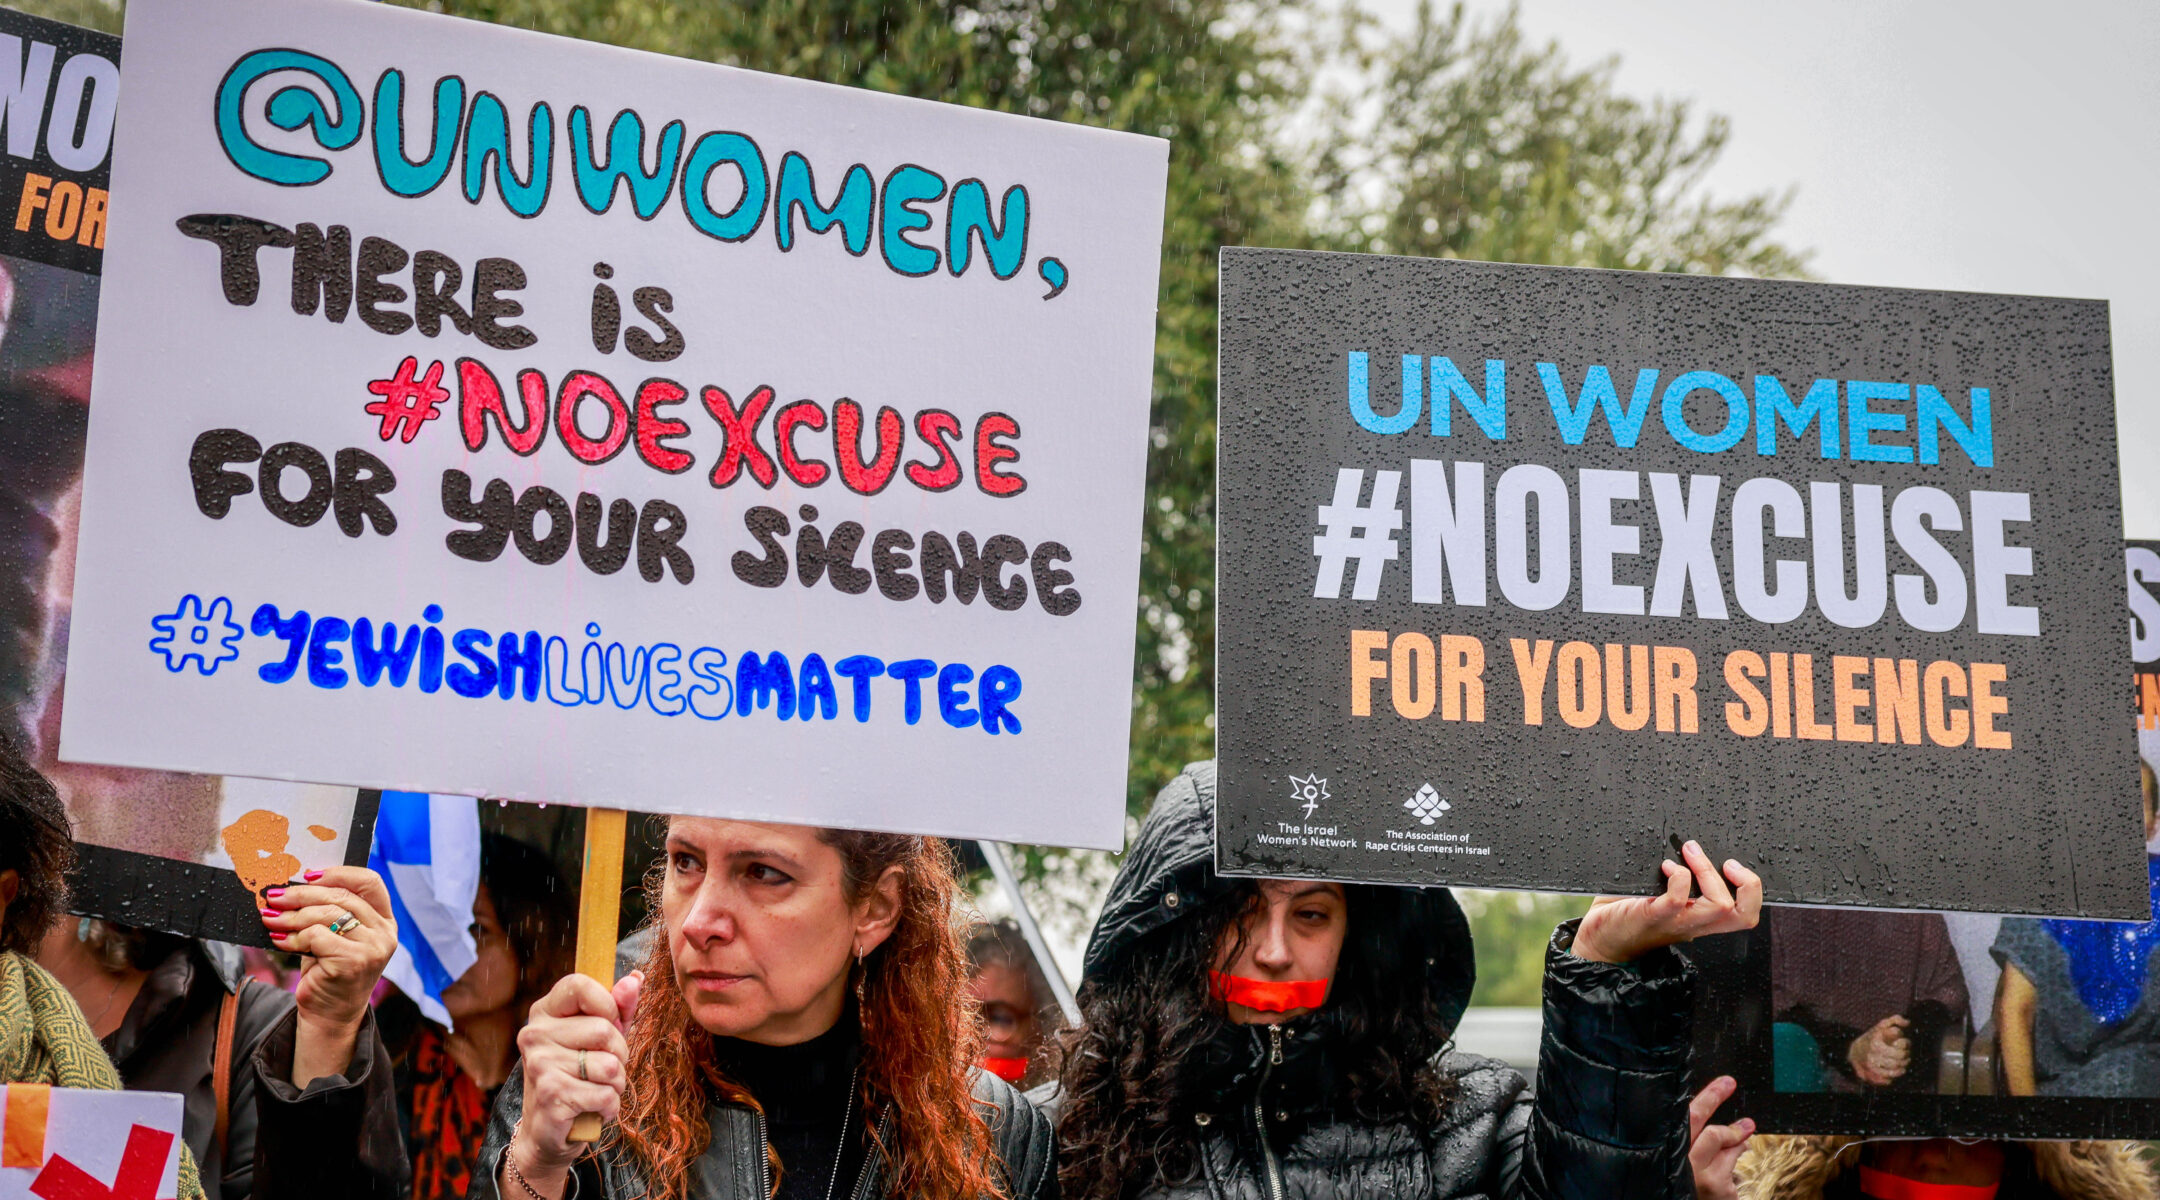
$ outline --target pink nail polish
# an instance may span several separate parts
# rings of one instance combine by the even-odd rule
[[[270,898],[276,898],[281,896],[285,889],[282,887],[274,887],[266,890],[265,895]]]
[[[270,935],[274,941],[282,942],[286,939],[287,934],[280,931],[272,931]]]
[[[303,877],[307,881],[311,882],[320,879],[325,871],[317,869],[305,872]]]
[[[265,908],[259,910],[262,916],[266,918],[274,918],[282,915],[279,911],[271,909]]]

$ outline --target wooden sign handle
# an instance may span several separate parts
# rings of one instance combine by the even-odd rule
[[[609,987],[614,983],[627,813],[619,809],[593,808],[586,811],[585,846],[575,953],[575,970]],[[603,1121],[599,1113],[582,1113],[574,1120],[568,1140],[574,1143],[594,1143],[601,1137]]]

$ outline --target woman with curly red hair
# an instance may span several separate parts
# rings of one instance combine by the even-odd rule
[[[661,928],[643,968],[609,988],[579,975],[564,979],[538,1003],[519,1040],[523,1060],[499,1096],[481,1161],[491,1167],[475,1185],[475,1200],[748,1200],[903,1197],[913,1200],[1052,1200],[1057,1191],[1050,1127],[1010,1085],[970,1067],[979,1054],[977,1018],[963,999],[968,965],[954,915],[956,888],[950,850],[930,838],[675,816],[668,820],[665,861],[647,880]],[[610,1126],[590,1151],[568,1141],[571,1123],[582,1112],[600,1112]]]

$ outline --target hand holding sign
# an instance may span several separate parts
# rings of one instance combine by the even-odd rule
[[[1759,876],[1735,860],[1726,860],[1722,876],[1698,843],[1690,840],[1681,850],[1687,866],[1665,861],[1661,865],[1666,878],[1666,890],[1652,897],[1606,898],[1598,900],[1584,917],[1571,948],[1575,956],[1593,961],[1625,963],[1656,949],[1702,936],[1752,929],[1759,920],[1762,906],[1762,883]]]
[[[303,1088],[316,1077],[341,1074],[348,1067],[370,996],[397,945],[397,926],[382,878],[364,867],[336,867],[305,874],[309,883],[269,889],[265,894],[262,920],[279,946],[308,955],[297,990],[299,1025],[294,1054],[293,1084]]]
[[[1708,1124],[1719,1107],[1732,1097],[1737,1089],[1737,1082],[1730,1076],[1721,1076],[1704,1087],[1689,1103],[1691,1149],[1689,1159],[1695,1181],[1696,1200],[1737,1200],[1736,1163],[1756,1129],[1753,1119],[1743,1118],[1729,1125]]]
[[[506,1155],[507,1170],[515,1170],[524,1182],[544,1196],[561,1194],[565,1175],[584,1147],[571,1142],[571,1128],[582,1114],[596,1113],[605,1121],[615,1121],[620,1109],[628,1051],[623,1031],[636,1012],[644,976],[635,971],[609,988],[583,974],[566,976],[536,1004],[518,1039],[523,1066],[523,1101],[518,1128]],[[516,1194],[520,1189],[509,1187],[503,1193]]]

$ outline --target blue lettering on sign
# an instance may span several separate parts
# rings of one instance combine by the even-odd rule
[[[1797,401],[1783,379],[1772,373],[1753,374],[1751,396],[1739,381],[1749,377],[1696,368],[1672,373],[1661,393],[1658,384],[1669,373],[1658,367],[1639,367],[1624,402],[1610,366],[1587,364],[1572,395],[1560,364],[1541,361],[1534,364],[1557,432],[1567,446],[1586,445],[1602,413],[1605,435],[1617,449],[1636,447],[1656,399],[1662,427],[1675,445],[1700,454],[1720,454],[1750,442],[1759,457],[1780,454],[1781,427],[1805,453],[1810,445],[1821,459],[1932,466],[1942,463],[1946,440],[1976,468],[1995,466],[1991,389],[1971,386],[1964,412],[1938,386],[1895,381],[1813,379]],[[1452,436],[1454,410],[1459,406],[1491,441],[1507,438],[1506,361],[1485,359],[1482,392],[1449,356],[1401,353],[1399,398],[1374,402],[1371,354],[1362,350],[1345,351],[1344,397],[1350,418],[1364,431],[1385,437],[1409,433],[1430,408],[1429,427],[1432,437]]]
[[[769,714],[778,720],[840,721],[844,683],[849,714],[858,725],[882,718],[916,726],[929,708],[952,729],[981,728],[987,735],[1020,734],[1021,674],[1003,663],[980,668],[921,657],[888,662],[873,655],[851,654],[831,660],[817,651],[794,657],[778,649],[745,650],[739,657],[706,645],[686,651],[674,642],[631,644],[605,638],[598,622],[586,623],[582,644],[537,630],[501,631],[479,625],[445,631],[443,606],[429,603],[414,623],[322,614],[265,603],[254,608],[245,628],[232,620],[233,601],[188,594],[169,612],[152,616],[149,648],[175,674],[191,666],[204,677],[242,656],[242,643],[251,637],[261,645],[254,677],[275,686],[299,681],[325,692],[359,688],[449,694],[468,700],[547,702],[570,709],[600,705],[712,721]]]
[[[409,130],[405,110],[408,89],[425,87],[394,66],[382,71],[368,99],[332,59],[296,49],[262,48],[239,56],[217,87],[214,106],[215,135],[227,159],[246,176],[289,188],[319,184],[333,172],[328,154],[355,147],[371,124],[366,153],[386,193],[408,199],[429,195],[456,171],[464,197],[477,206],[491,189],[504,208],[521,218],[537,217],[547,206],[560,160],[567,160],[568,189],[589,212],[605,215],[623,195],[637,220],[655,221],[675,194],[687,225],[724,243],[746,242],[771,214],[780,250],[793,251],[801,229],[820,235],[838,225],[847,254],[865,258],[874,239],[886,268],[909,277],[969,274],[978,261],[1000,282],[1018,277],[1030,256],[1034,203],[1027,185],[963,177],[948,187],[948,175],[904,161],[879,180],[863,162],[846,167],[829,202],[818,194],[813,163],[798,150],[780,153],[776,170],[753,135],[731,129],[692,133],[683,119],[652,119],[634,109],[618,110],[600,133],[598,114],[573,102],[561,117],[546,98],[513,115],[499,96],[454,74],[434,81],[432,111]],[[1070,286],[1072,270],[1055,256],[1035,254],[1035,270],[1053,299]],[[306,140],[287,150],[260,141],[261,123]],[[249,128],[251,90],[260,106],[255,129]]]
[[[1563,378],[1556,364],[1541,362],[1536,367],[1557,427],[1568,445],[1583,445],[1593,416],[1602,410],[1616,447],[1632,449],[1640,435],[1659,373],[1658,369],[1639,369],[1627,408],[1621,407],[1609,369],[1602,365],[1588,366],[1576,400],[1570,403]]]

